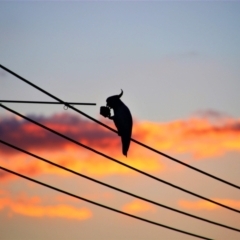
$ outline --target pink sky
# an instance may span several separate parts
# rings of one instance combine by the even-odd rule
[[[179,157],[185,156],[189,164],[215,162],[215,164],[225,164],[224,156],[232,152],[239,154],[240,150],[240,120],[221,115],[213,117],[213,113],[206,113],[202,116],[162,123],[141,121],[134,121],[133,137],[155,148]],[[118,179],[124,179],[123,183],[133,180],[145,185],[143,178],[133,171],[106,159],[61,138],[33,124],[12,115],[1,119],[0,131],[1,139],[66,167],[95,178],[110,179],[114,182]],[[47,117],[29,116],[35,120],[80,142],[144,171],[157,176],[163,176],[178,185],[172,176],[179,177],[185,174],[183,167],[165,160],[160,156],[149,151],[131,142],[128,158],[123,157],[121,151],[120,140],[115,133],[111,133],[98,125],[74,114],[63,113],[65,114],[57,114]],[[94,222],[95,210],[90,206],[81,201],[79,203],[69,197],[62,196],[58,193],[51,193],[54,202],[48,198],[44,197],[44,191],[32,193],[30,188],[39,188],[13,175],[1,171],[0,177],[2,182],[2,189],[0,193],[1,211],[2,218],[11,218],[20,217],[36,219],[57,219]],[[3,166],[31,177],[39,179],[50,179],[52,183],[56,185],[55,179],[63,178],[67,187],[75,178],[71,174],[42,162],[16,150],[1,144],[0,152],[2,157],[0,163]],[[149,218],[155,218],[159,210],[154,206],[141,200],[131,199],[120,204],[116,198],[116,193],[108,189],[98,193],[98,187],[94,186],[91,190],[84,190],[77,193],[92,200],[106,202],[110,204],[117,205],[119,210]],[[176,208],[191,212],[196,215],[205,215],[205,218],[223,213],[234,219],[237,215],[205,201],[192,198],[185,194],[176,195],[171,197],[172,190],[168,189],[168,200],[161,199],[168,205],[169,199]],[[209,198],[237,209],[240,209],[240,199],[234,194],[234,190],[230,189],[232,193],[229,196],[220,191],[210,194]],[[28,187],[13,193],[10,189],[20,184]],[[225,173],[226,180],[230,181],[232,168],[228,168]],[[203,177],[206,182],[210,181],[213,186],[222,186],[213,180]],[[139,196],[150,195],[147,191],[139,188]],[[186,179],[181,181],[191,187],[196,185]],[[202,184],[198,182],[196,189],[202,189]],[[227,193],[231,187],[223,186]],[[233,183],[235,178],[233,173],[232,179]],[[233,226],[237,225],[231,220]],[[219,158],[224,159],[219,162]],[[224,224],[229,225],[229,221]],[[75,206],[70,203],[74,202]]]

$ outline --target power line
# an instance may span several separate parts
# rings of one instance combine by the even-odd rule
[[[151,147],[132,138],[131,139],[132,141],[152,151],[169,159],[191,169],[207,176],[221,182],[238,189],[240,189],[240,186],[213,175],[204,171],[194,167],[179,160],[170,156]],[[22,77],[9,69],[5,67],[0,64],[0,67],[11,74],[28,84],[42,92],[54,99],[63,104],[65,104],[65,102],[57,97],[48,92]],[[79,113],[95,122],[112,131],[116,133],[117,133],[117,131],[103,123],[92,117],[70,105],[66,104],[66,106]]]
[[[240,210],[238,210],[234,208],[228,206],[215,201],[197,194],[185,189],[173,184],[163,180],[143,171],[129,165],[111,157],[105,154],[94,149],[79,142],[56,131],[50,128],[23,115],[7,107],[0,103],[0,106],[9,111],[43,128],[61,137],[66,139],[71,142],[75,143],[77,145],[85,148],[97,154],[117,163],[135,171],[155,180],[163,183],[177,189],[194,196],[215,204],[235,212],[240,213]]]
[[[0,100],[0,102],[5,103],[18,103],[31,104],[64,104],[63,103],[59,102],[45,101],[27,101],[11,100]],[[67,102],[63,105],[70,105],[68,104],[75,105],[85,105],[92,106],[97,104],[95,103],[87,103],[71,102]]]
[[[89,180],[109,188],[113,189],[117,191],[128,195],[142,200],[149,203],[159,206],[178,213],[183,214],[190,217],[203,221],[222,227],[239,232],[240,232],[240,229],[238,229],[219,223],[206,219],[187,213],[183,211],[178,210],[162,204],[156,202],[142,197],[113,186],[97,180],[93,178],[87,176],[65,167],[48,160],[21,148],[7,142],[0,139],[0,142],[14,149],[24,153],[40,160],[59,168]]]
[[[54,190],[65,194],[76,198],[87,202],[98,206],[115,212],[134,218],[148,223],[162,227],[175,231],[185,234],[195,237],[207,240],[211,240],[212,239],[202,236],[192,233],[175,228],[156,222],[130,214],[110,207],[85,198],[79,196],[68,192],[63,190],[47,184],[37,180],[31,178],[16,172],[0,166],[0,170],[1,169],[8,172],[23,178],[36,183],[38,184]]]

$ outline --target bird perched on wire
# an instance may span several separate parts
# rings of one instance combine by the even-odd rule
[[[121,137],[122,145],[122,152],[127,158],[127,153],[130,145],[132,130],[132,117],[130,111],[126,105],[120,100],[123,94],[123,90],[120,91],[122,92],[118,95],[111,96],[106,99],[106,108],[105,106],[100,108],[100,114],[114,121],[114,123],[118,131],[118,135]],[[111,116],[110,110],[113,109],[115,115]]]

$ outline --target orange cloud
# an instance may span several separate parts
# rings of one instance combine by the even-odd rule
[[[148,122],[134,122],[133,133],[134,137],[139,140],[162,151],[169,150],[178,153],[191,153],[194,157],[201,158],[212,156],[217,156],[227,151],[240,151],[240,119],[234,119],[227,117],[220,117],[220,114],[209,112],[210,118],[204,115],[204,117],[185,119],[187,120],[178,120],[166,123]],[[121,149],[119,137],[115,134],[93,122],[84,119],[77,115],[69,114],[58,114],[48,117],[30,116],[35,120],[40,122],[66,135],[87,145],[102,151],[111,150],[111,155],[116,154],[121,154]],[[1,120],[0,130],[1,134],[1,138],[12,143],[21,144],[22,147],[28,150],[42,150],[42,149],[54,151],[62,150],[74,145],[61,138],[26,121],[19,120],[19,118],[6,118]],[[0,151],[3,153],[9,153],[14,154],[14,151],[2,145]],[[134,148],[135,145],[131,144],[130,150]],[[107,124],[113,124],[109,120]],[[212,119],[214,114],[214,122]]]
[[[118,174],[123,175],[132,175],[137,173],[130,169],[109,160],[107,160],[99,156],[92,153],[86,154],[82,154],[81,150],[76,148],[74,149],[66,149],[63,151],[49,153],[46,158],[53,162],[80,173],[90,176],[99,176],[114,175]],[[8,157],[9,161],[7,161],[0,159],[0,165],[13,170],[29,176],[33,176],[41,174],[53,174],[65,176],[72,176],[73,174],[58,168],[52,165],[43,162],[35,158],[29,157],[25,154],[20,154]],[[127,161],[127,164],[139,169],[143,169],[148,172],[155,172],[163,170],[163,167],[158,159],[143,159],[144,156],[138,158],[137,156]],[[1,180],[16,179],[15,175],[5,172],[0,170],[0,176]],[[28,161],[25,161],[27,157]],[[39,155],[42,156],[41,152]]]
[[[203,200],[194,201],[180,200],[179,202],[178,200],[178,205],[181,207],[188,209],[195,210],[215,210],[221,207],[219,206],[214,204]],[[220,203],[224,204],[233,208],[235,208],[239,209],[240,207],[240,200],[224,199],[220,199],[214,198],[216,199],[211,199],[213,200]]]
[[[36,154],[58,164],[73,170],[77,172],[92,176],[97,176],[114,175],[118,174],[122,175],[129,174],[127,175],[138,174],[132,170],[100,156],[90,151],[84,150],[76,145],[68,143],[65,147],[60,150],[50,149],[36,149],[30,151]],[[49,164],[43,162],[35,158],[33,158],[23,153],[14,150],[16,154],[7,154],[5,158],[0,159],[0,165],[29,176],[41,174],[54,174],[68,176],[72,174]],[[144,153],[144,148],[132,153],[131,158],[124,158],[119,147],[120,152],[115,158],[130,165],[148,172],[158,172],[164,169],[164,167],[159,160],[159,156],[155,154]],[[15,178],[15,176],[4,172],[5,171],[0,171],[0,178],[3,180],[7,180]]]
[[[13,214],[13,213],[32,217],[58,217],[63,218],[80,220],[84,220],[88,219],[92,217],[92,213],[89,209],[85,208],[78,208],[64,204],[53,205],[49,206],[40,205],[42,200],[38,197],[27,197],[24,195],[22,195],[16,199],[12,199],[8,196],[0,196],[0,211],[4,209],[4,208],[8,208],[10,212],[8,213]]]
[[[129,213],[135,214],[136,213],[143,212],[147,212],[151,211],[151,213],[154,209],[153,206],[145,202],[138,200],[133,200],[132,202],[125,204],[122,208],[123,211]]]
[[[186,120],[179,120],[167,123],[140,122],[135,124],[135,128],[134,133],[136,138],[162,151],[166,150],[175,153],[190,153],[194,158],[199,159],[209,157],[215,157],[223,154],[229,151],[240,151],[240,120],[226,119],[220,121],[222,122],[213,123],[211,120],[203,118],[194,118]]]
[[[215,113],[215,120],[210,119],[205,117],[174,121],[165,123],[149,122],[134,122],[133,133],[133,137],[163,152],[167,151],[176,154],[190,154],[195,158],[199,159],[209,157],[215,157],[230,151],[240,151],[240,119],[221,118]],[[0,126],[1,139],[9,142],[64,166],[80,172],[84,174],[99,175],[134,174],[132,170],[126,168],[116,163],[110,161],[92,152],[67,141],[57,136],[26,121],[23,121],[18,118],[2,118]],[[131,142],[128,158],[123,157],[121,151],[121,141],[117,135],[94,123],[72,114],[57,114],[49,117],[30,116],[35,120],[49,126],[62,133],[82,143],[108,155],[125,162],[130,165],[148,172],[158,172],[164,170],[164,167],[160,160],[160,156]],[[55,174],[68,175],[70,174],[51,166],[50,166],[6,146],[0,143],[0,154],[5,156],[0,161],[2,165],[29,175],[33,175],[45,173],[50,174]],[[9,179],[10,175],[0,170],[0,179]],[[109,120],[108,124],[113,124]]]
[[[214,112],[214,121],[205,114],[203,117],[180,120],[165,123],[151,122],[134,122],[133,133],[134,138],[158,149],[161,151],[167,150],[176,153],[190,153],[196,158],[202,158],[212,156],[218,156],[228,151],[240,151],[240,119],[233,119],[228,117],[224,117]],[[72,138],[101,151],[111,150],[111,155],[121,155],[121,145],[119,137],[115,134],[93,122],[84,119],[78,115],[68,114],[58,114],[48,117],[30,116],[35,120],[44,124]],[[43,129],[28,122],[12,117],[14,118],[4,118],[0,119],[1,124],[0,126],[1,138],[12,143],[17,143],[27,150],[49,150],[53,151],[64,150],[73,144]],[[5,154],[9,153],[14,154],[14,151],[2,145],[0,152]],[[131,143],[130,153],[136,152],[135,145]],[[113,125],[112,121],[107,121],[107,124]]]
[[[73,139],[83,143],[94,148],[96,147],[102,149],[111,147],[111,149],[115,151],[117,149],[116,146],[120,145],[120,141],[116,138],[116,134],[112,133],[95,123],[85,120],[82,118],[75,115],[67,114],[57,114],[52,116],[48,117],[31,116],[30,118],[47,126]],[[27,121],[19,120],[21,119],[13,117],[11,118],[4,118],[0,119],[1,124],[0,127],[1,139],[9,142],[14,144],[15,143],[27,150],[48,150],[55,151],[60,149],[63,150],[69,146],[74,144],[62,138]],[[15,154],[15,151],[2,145],[0,149],[0,152],[6,154]]]

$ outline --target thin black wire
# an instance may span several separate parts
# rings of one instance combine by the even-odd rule
[[[162,207],[167,209],[196,219],[203,221],[222,227],[235,231],[240,232],[240,229],[235,228],[219,223],[193,215],[170,207],[151,200],[145,198],[113,186],[97,180],[93,178],[87,176],[65,167],[48,160],[21,148],[11,144],[7,142],[0,139],[0,142],[14,149],[19,151],[36,158],[47,163],[79,176],[99,184],[117,191],[128,195],[142,200],[149,203]]]
[[[5,103],[19,103],[34,104],[63,104],[63,103],[58,102],[46,101],[26,101],[10,100],[0,100],[0,102]],[[95,103],[87,103],[71,102],[67,102],[65,103],[64,103],[64,105],[68,104],[75,105],[88,105],[92,106],[97,104]]]
[[[210,202],[220,206],[238,213],[240,213],[240,210],[236,209],[220,203],[195,193],[168,182],[154,176],[136,168],[129,165],[111,157],[105,154],[94,149],[79,142],[56,131],[29,118],[7,107],[0,103],[0,106],[9,111],[43,128],[53,133],[74,143],[79,146],[83,147],[91,151],[108,159],[126,167],[144,175],[148,177],[163,183],[177,189],[192,195]]]
[[[199,238],[207,240],[211,240],[212,239],[202,236],[192,233],[175,228],[156,222],[143,218],[124,212],[96,202],[79,196],[68,192],[58,188],[52,186],[37,180],[31,178],[16,172],[0,166],[0,170],[1,169],[8,172],[23,178],[36,183],[38,184],[54,190],[65,194],[76,198],[87,202],[98,206],[115,212],[134,218],[142,221],[147,222],[151,224],[159,226],[175,231],[188,235]]]
[[[48,92],[22,77],[9,69],[5,67],[0,64],[0,67],[6,71],[10,73],[21,80],[35,88],[42,92],[61,103],[66,105],[66,106],[79,113],[95,122],[112,131],[116,133],[117,133],[117,131],[103,123],[92,117],[70,105],[66,104],[65,103],[64,101],[60,99]],[[131,139],[132,141],[150,150],[167,158],[193,170],[203,174],[209,177],[219,181],[235,188],[240,189],[240,186],[213,175],[204,171],[194,167],[179,160],[170,156],[151,147],[132,138]]]

